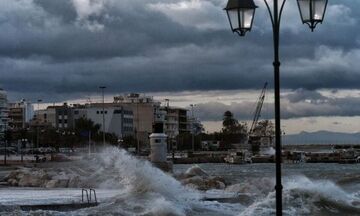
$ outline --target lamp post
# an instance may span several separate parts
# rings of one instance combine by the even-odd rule
[[[195,104],[190,104],[191,110],[191,126],[192,142],[192,149],[193,153],[195,150],[194,141],[195,143],[194,135],[195,131],[194,128],[195,130],[194,126],[195,122],[194,113],[194,107],[197,105]]]
[[[39,105],[42,101],[42,99],[38,99],[37,102],[37,109],[38,113],[37,118],[37,134],[36,147],[39,148],[40,136],[39,129],[40,125],[39,127],[40,121],[40,116],[39,118],[40,112],[40,107]]]
[[[169,148],[171,148],[172,154],[172,160],[174,161],[175,154],[174,141],[173,142],[174,135],[175,137],[173,130],[172,132],[172,127],[170,125],[170,115],[169,117],[170,109],[170,99],[165,99],[167,116],[166,121],[168,122],[167,126],[168,144]]]
[[[275,133],[276,165],[276,215],[282,215],[282,194],[281,171],[281,142],[280,107],[280,71],[279,48],[280,25],[282,13],[286,0],[282,1],[281,5],[279,4],[279,0],[273,0],[273,6],[271,9],[269,0],[264,0],[266,6],[270,16],[273,32],[274,54],[274,60],[273,64],[274,68],[274,84],[275,106]],[[251,31],[252,26],[255,13],[256,6],[253,0],[229,0],[226,7],[225,7],[232,31],[237,33],[241,36],[245,36],[246,32]],[[328,0],[297,0],[297,2],[303,24],[308,24],[312,32],[318,23],[322,23],[325,13]]]
[[[103,134],[102,132],[103,138],[103,146],[105,146],[105,141],[106,143],[105,136],[105,109],[104,94],[104,90],[107,88],[104,86],[100,86],[99,88],[101,89],[102,93],[102,126]]]

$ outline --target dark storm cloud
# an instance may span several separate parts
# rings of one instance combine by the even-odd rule
[[[262,1],[256,1],[259,6],[253,31],[244,38],[240,38],[229,31],[229,25],[222,9],[226,0],[199,1],[195,0],[145,0],[62,0],[19,0],[0,2],[0,54],[1,86],[7,90],[13,98],[20,98],[24,95],[35,98],[45,93],[44,98],[67,99],[97,91],[97,85],[107,85],[109,92],[149,91],[220,90],[258,88],[260,82],[272,81],[272,42],[269,21]],[[314,33],[310,33],[307,27],[301,24],[295,2],[289,1],[283,17],[282,42],[282,87],[290,89],[345,88],[357,88],[360,80],[360,75],[357,70],[360,66],[359,31],[357,27],[359,20],[360,2],[355,0],[338,2],[330,2],[325,23],[319,26]]]
[[[66,23],[71,23],[75,21],[77,17],[77,14],[75,9],[71,1],[66,1],[60,0],[62,1],[52,0],[34,0],[34,3],[39,6],[47,13],[53,15],[51,16],[56,16],[60,18]]]

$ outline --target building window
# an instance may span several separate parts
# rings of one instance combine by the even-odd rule
[[[155,139],[155,143],[161,143],[161,139]]]
[[[99,111],[96,111],[96,114],[99,114]]]
[[[115,109],[113,113],[116,114],[121,114],[123,112],[121,110],[117,109],[116,110]]]
[[[77,111],[76,109],[74,112],[75,115],[78,115],[79,113],[78,109]]]

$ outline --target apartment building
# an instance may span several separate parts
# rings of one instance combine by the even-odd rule
[[[94,104],[88,104],[82,107],[75,107],[73,110],[73,117],[74,121],[80,118],[86,118],[92,120],[96,124],[102,125],[100,129],[102,132],[103,130],[107,133],[112,133],[116,134],[120,138],[128,136],[134,136],[133,119],[133,114],[132,110],[119,106],[114,106],[110,104],[104,104],[104,110],[102,104]],[[102,126],[103,122],[103,115],[105,120],[105,125],[104,130]]]
[[[9,103],[9,109],[8,118],[9,120],[8,125],[10,129],[15,130],[21,129],[26,127],[27,125],[33,117],[33,107],[31,103],[24,100],[22,100],[19,102]]]

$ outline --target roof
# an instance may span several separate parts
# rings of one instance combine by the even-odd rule
[[[244,8],[250,8],[248,9],[253,8],[251,9],[256,8],[257,8],[257,7],[254,2],[253,0],[229,0],[226,7],[224,9],[228,10],[227,9]]]

